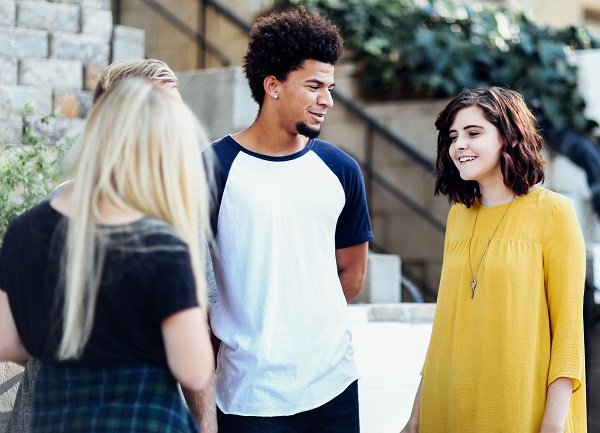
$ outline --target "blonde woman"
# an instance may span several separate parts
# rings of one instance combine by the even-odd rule
[[[206,140],[189,108],[163,87],[138,79],[122,81],[100,98],[91,111],[73,161],[73,184],[51,200],[45,201],[16,218],[7,231],[0,253],[0,360],[21,361],[31,356],[41,361],[35,391],[31,432],[115,431],[140,432],[195,432],[198,428],[178,396],[177,381],[188,389],[201,390],[209,379],[214,364],[204,311],[198,304],[205,299],[202,250],[199,245],[199,226],[208,227],[205,210],[207,195],[200,153]]]

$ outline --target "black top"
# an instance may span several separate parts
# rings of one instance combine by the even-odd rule
[[[103,366],[144,362],[166,365],[166,356],[160,326],[162,320],[179,311],[198,305],[191,263],[186,245],[166,224],[150,218],[144,218],[130,224],[97,227],[101,238],[107,242],[106,255],[97,299],[93,330],[82,355],[75,363],[90,366]],[[18,332],[25,347],[32,356],[44,362],[54,362],[62,333],[62,294],[65,286],[59,282],[60,263],[65,240],[67,218],[54,210],[46,200],[18,217],[8,227],[0,253],[0,289],[6,292]]]

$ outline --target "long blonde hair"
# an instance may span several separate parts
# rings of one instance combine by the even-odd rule
[[[78,358],[91,334],[102,263],[105,252],[99,237],[100,202],[124,211],[136,211],[170,225],[187,245],[190,254],[200,302],[206,301],[206,286],[203,269],[205,249],[200,240],[202,235],[208,233],[208,195],[201,154],[208,142],[202,129],[189,108],[158,85],[138,78],[123,80],[104,94],[94,106],[88,118],[72,162],[74,180],[71,201],[73,209],[68,220],[63,271],[65,289],[63,309],[63,334],[58,353],[60,359]]]

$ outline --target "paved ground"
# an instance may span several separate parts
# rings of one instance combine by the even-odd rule
[[[350,319],[357,362],[360,374],[359,387],[361,433],[398,433],[409,417],[414,397],[420,378],[419,374],[424,359],[431,330],[431,322],[421,315],[405,314],[412,309],[408,306],[390,306],[382,319],[387,321],[369,321],[369,315],[375,310],[366,306],[350,306]],[[426,316],[432,317],[433,309],[429,306],[417,306],[413,309],[424,311]]]

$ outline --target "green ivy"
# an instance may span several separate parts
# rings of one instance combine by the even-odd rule
[[[508,86],[524,94],[530,105],[539,109],[546,126],[558,130],[569,127],[590,137],[598,125],[583,115],[584,102],[577,90],[577,71],[570,54],[576,49],[600,48],[600,40],[581,27],[557,29],[537,25],[521,12],[481,3],[471,6],[458,4],[450,0],[275,0],[275,7],[280,9],[304,5],[306,9],[319,12],[337,25],[344,39],[346,48],[357,65],[357,75],[363,96],[372,100],[452,97],[463,89],[487,85]]]
[[[28,125],[24,131],[20,145],[8,144],[0,145],[0,245],[6,229],[9,224],[15,217],[47,196],[50,191],[63,179],[60,163],[67,149],[71,147],[73,139],[67,139],[55,142],[45,133],[38,132]],[[30,107],[25,107],[23,114],[30,120],[38,120],[43,125],[49,125],[55,117],[53,114],[36,119]]]

